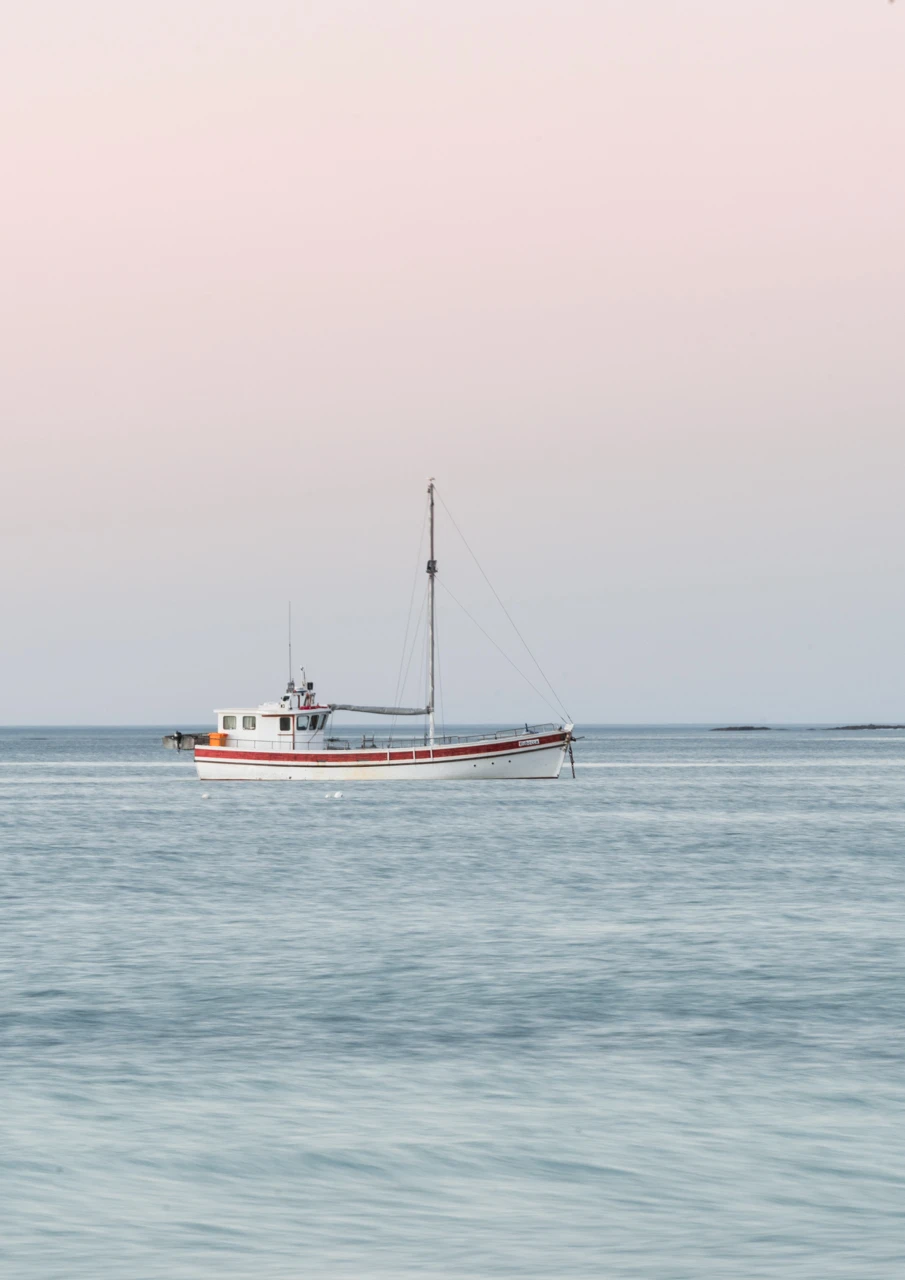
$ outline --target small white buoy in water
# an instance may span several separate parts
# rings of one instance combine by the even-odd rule
[[[206,800],[210,798],[210,797],[209,793],[202,793],[201,798]]]
[[[341,791],[338,791],[334,793],[334,798],[342,798],[343,794]]]

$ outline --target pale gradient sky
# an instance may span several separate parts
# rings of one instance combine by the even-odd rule
[[[905,716],[905,215],[905,5],[878,0],[456,0],[154,0],[37,0],[5,10],[0,62],[0,257],[2,629],[0,723],[208,723],[212,706],[275,697],[285,680],[284,602],[294,599],[297,650],[328,699],[386,699],[394,690],[427,474],[433,475],[578,721],[812,721]],[[545,716],[545,708],[444,603],[442,614],[445,706],[451,720]],[[447,529],[441,534],[440,575],[501,640],[509,637]]]

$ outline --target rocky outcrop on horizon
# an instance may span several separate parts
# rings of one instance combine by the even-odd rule
[[[865,731],[888,730],[900,730],[905,729],[905,724],[871,724],[864,724],[836,726],[829,727],[826,731]]]

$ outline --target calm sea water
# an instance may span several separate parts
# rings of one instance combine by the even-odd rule
[[[157,729],[0,730],[0,990],[0,1273],[11,1280],[256,1278],[533,1277],[898,1280],[905,1272],[905,734],[792,731],[741,735],[651,728],[590,731],[578,748],[578,777],[553,783],[344,784],[338,801],[317,784],[197,784],[191,765],[160,749]]]

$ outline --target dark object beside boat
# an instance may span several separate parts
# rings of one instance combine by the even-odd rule
[[[163,746],[168,749],[187,751],[194,751],[195,745],[204,746],[209,744],[210,734],[206,732],[184,733],[178,731],[172,734],[164,736],[162,740]]]

